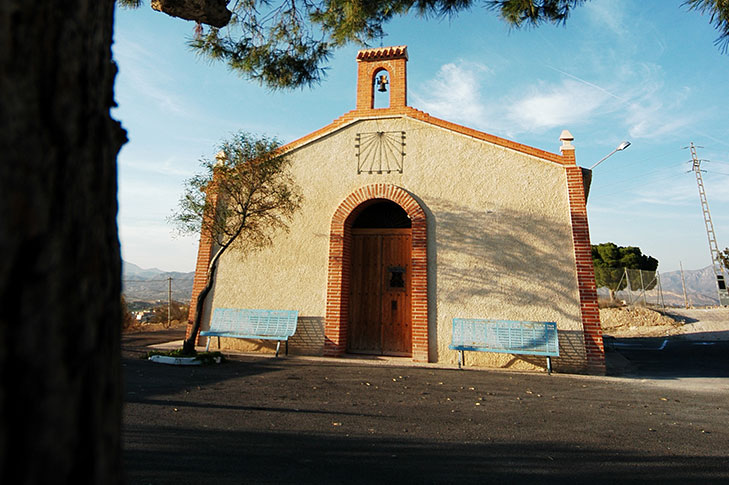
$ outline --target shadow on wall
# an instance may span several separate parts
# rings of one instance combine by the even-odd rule
[[[547,360],[545,355],[510,354],[493,352],[465,351],[465,367],[495,367],[504,369],[523,370],[532,370],[537,367],[547,371]],[[559,349],[560,357],[552,357],[553,371],[562,373],[585,373],[584,335],[581,331],[567,330],[559,330]]]
[[[429,199],[429,228],[435,235],[438,259],[432,262],[428,272],[437,272],[438,301],[456,307],[461,304],[471,307],[479,305],[499,313],[483,315],[445,314],[441,308],[439,317],[450,321],[453,317],[519,320],[537,312],[557,321],[563,355],[555,361],[555,369],[565,365],[572,369],[577,362],[585,362],[582,331],[572,335],[563,330],[566,322],[581,326],[581,322],[571,229],[570,225],[546,219],[538,213],[521,212],[497,207],[479,209],[457,204],[441,199]],[[431,353],[437,352],[436,341],[434,337],[431,341]]]
[[[552,358],[553,368],[555,372],[570,373],[579,373],[585,371],[584,335],[582,331],[567,330],[559,330],[559,347],[560,357],[556,357]],[[514,355],[511,361],[502,367],[508,368],[513,366],[518,361],[523,361],[546,370],[546,357],[534,355]]]
[[[296,332],[289,340],[289,353],[297,355],[308,355],[321,356],[324,350],[325,334],[325,317],[299,316],[297,324]]]

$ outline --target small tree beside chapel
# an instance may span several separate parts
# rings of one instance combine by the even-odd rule
[[[271,244],[273,235],[278,231],[288,229],[288,223],[301,204],[300,191],[289,171],[290,162],[286,155],[280,151],[280,143],[275,139],[239,132],[220,145],[220,150],[214,159],[201,159],[203,171],[186,181],[184,193],[180,200],[178,210],[170,219],[182,234],[209,234],[214,243],[214,253],[208,268],[204,287],[194,302],[195,310],[192,328],[183,345],[183,354],[194,354],[195,343],[200,327],[205,300],[212,288],[218,263],[222,254],[233,245],[245,251],[253,251]]]

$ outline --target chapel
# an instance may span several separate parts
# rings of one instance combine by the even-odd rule
[[[407,46],[393,46],[358,51],[357,58],[356,107],[326,126],[283,147],[292,162],[291,171],[303,194],[303,204],[286,232],[278,234],[270,247],[249,254],[225,253],[220,260],[213,291],[207,297],[202,329],[206,328],[214,308],[245,308],[298,310],[297,333],[289,340],[290,353],[337,357],[352,354],[400,357],[419,362],[457,363],[457,352],[449,348],[453,318],[482,318],[557,322],[560,355],[552,361],[555,371],[605,374],[605,364],[586,209],[589,172],[577,166],[572,135],[564,130],[552,153],[431,116],[407,104]],[[521,369],[545,368],[543,357],[497,353],[472,352],[467,365]],[[201,290],[214,248],[209,233],[201,235],[192,302]],[[221,348],[271,352],[272,342],[221,338]]]

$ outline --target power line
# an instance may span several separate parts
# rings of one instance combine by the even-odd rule
[[[591,192],[592,198],[597,198],[610,196],[628,191],[633,190],[646,185],[639,181],[645,177],[638,177],[638,182],[624,187],[621,189],[606,193],[601,193],[596,190],[593,196]],[[676,173],[672,173],[661,177],[654,178],[652,182],[659,182],[664,180],[677,178],[681,174]]]
[[[622,179],[604,184],[600,184],[600,187],[610,187],[616,185],[620,185],[626,182],[633,181],[645,178],[653,174],[658,173],[677,166],[682,165],[687,162],[684,162],[683,161],[676,164],[673,164],[643,173],[638,175],[634,175],[628,178]]]

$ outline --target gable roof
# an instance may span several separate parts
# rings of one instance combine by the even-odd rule
[[[563,165],[575,165],[574,155],[565,156],[529,146],[434,117],[429,114],[411,107],[406,106],[397,108],[357,109],[348,112],[322,128],[289,143],[283,146],[281,150],[286,152],[300,148],[322,137],[332,133],[357,121],[380,118],[407,117],[427,123],[431,125],[509,149],[547,161]],[[385,49],[372,49],[359,52],[364,53],[371,51],[380,51]],[[372,55],[381,55],[386,53],[376,53]],[[398,49],[392,47],[387,49]],[[387,55],[392,55],[388,51]]]

